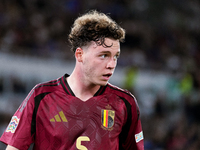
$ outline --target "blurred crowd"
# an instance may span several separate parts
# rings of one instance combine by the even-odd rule
[[[61,0],[57,1],[53,0],[0,0],[0,52],[4,53],[36,57],[65,60],[73,60],[73,55],[70,51],[70,47],[67,39],[72,23],[77,16],[90,10],[95,9],[108,14],[126,30],[126,37],[125,41],[121,46],[122,52],[118,64],[119,66],[147,70],[151,70],[157,72],[167,72],[174,76],[175,81],[171,88],[173,93],[176,86],[181,93],[180,100],[176,103],[167,103],[167,97],[158,95],[154,105],[154,111],[152,114],[140,116],[144,127],[145,145],[145,150],[200,150],[200,145],[198,141],[200,141],[200,98],[199,94],[200,88],[200,16],[200,0],[184,0],[180,1],[174,0],[115,0],[100,0]],[[136,96],[140,93],[134,93],[134,85],[128,87]],[[139,103],[143,100],[138,99]]]

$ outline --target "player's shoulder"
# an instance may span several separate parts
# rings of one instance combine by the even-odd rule
[[[56,79],[55,79],[44,82],[39,83],[35,85],[33,89],[36,93],[40,93],[51,92],[55,91],[60,84],[61,83],[60,78]]]
[[[51,86],[55,86],[59,84],[60,82],[60,78],[56,79],[44,82],[38,83],[35,87],[35,88],[46,87]]]
[[[110,83],[107,84],[108,89],[109,87],[111,91],[109,91],[119,96],[120,97],[121,97],[127,100],[129,99],[133,99],[135,102],[136,99],[133,94],[129,91],[125,89],[123,89],[117,86]]]
[[[108,92],[111,93],[111,92],[121,98],[124,102],[127,107],[128,108],[126,109],[131,108],[137,113],[134,114],[139,114],[139,108],[138,103],[134,95],[129,91],[125,89],[120,88],[117,86],[113,85],[109,83],[107,84],[107,88],[109,88]]]

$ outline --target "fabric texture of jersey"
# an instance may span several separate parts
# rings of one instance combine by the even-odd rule
[[[36,85],[30,92],[13,116],[10,123],[0,139],[4,143],[8,144],[22,150],[27,150],[32,142],[34,145],[34,149],[37,150],[90,150],[144,150],[143,142],[143,138],[141,124],[139,116],[139,111],[136,100],[129,92],[112,85],[109,83],[105,86],[100,87],[100,88],[94,96],[85,102],[76,97],[70,88],[66,80],[67,74],[59,79]]]

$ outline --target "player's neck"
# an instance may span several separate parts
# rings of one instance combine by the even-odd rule
[[[72,72],[72,74],[66,79],[71,89],[75,95],[77,97],[83,101],[87,101],[89,99],[94,96],[95,93],[99,90],[100,86],[98,85],[86,84],[88,83],[83,82],[82,78],[79,77],[81,76],[76,73]]]

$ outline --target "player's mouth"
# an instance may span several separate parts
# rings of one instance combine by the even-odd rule
[[[109,80],[112,75],[111,73],[107,73],[109,74],[104,74],[103,76],[104,80]]]

